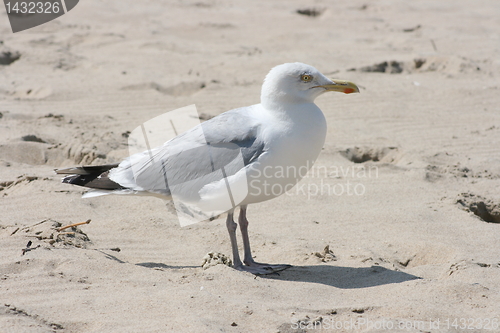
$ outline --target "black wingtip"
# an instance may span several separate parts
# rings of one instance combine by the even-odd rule
[[[100,174],[108,171],[119,166],[118,162],[114,164],[111,164],[95,166],[83,166],[73,167],[61,169],[54,169],[57,175],[58,174],[82,175],[89,175]]]
[[[90,188],[108,190],[124,189],[124,187],[108,178],[109,170],[110,170],[118,166],[118,164],[109,164],[111,165],[93,166],[86,166],[61,169],[55,169],[56,174],[68,174],[62,179],[62,183],[70,184]]]

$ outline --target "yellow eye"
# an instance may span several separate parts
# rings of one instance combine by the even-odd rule
[[[312,81],[313,77],[310,75],[306,74],[302,74],[301,77],[300,77],[303,82],[308,82]]]

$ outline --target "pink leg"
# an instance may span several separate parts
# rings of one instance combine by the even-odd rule
[[[240,206],[240,212],[238,222],[239,222],[242,235],[244,251],[244,259],[243,261],[246,267],[256,268],[259,272],[253,274],[268,274],[273,273],[284,270],[291,267],[291,265],[274,265],[262,263],[255,262],[252,256],[251,251],[249,238],[248,233],[248,225],[249,223],[246,217],[246,206]]]

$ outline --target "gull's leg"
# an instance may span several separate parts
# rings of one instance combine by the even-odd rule
[[[274,265],[262,263],[255,262],[252,256],[251,251],[249,238],[248,233],[248,225],[249,223],[246,217],[246,212],[247,206],[241,206],[240,209],[239,219],[238,219],[242,235],[244,250],[244,258],[243,263],[248,267],[259,268],[264,270],[264,273],[255,273],[258,274],[268,274],[284,270],[291,267],[291,265]]]
[[[248,233],[248,225],[249,223],[246,217],[246,206],[242,206],[241,205],[240,210],[239,218],[238,218],[243,241],[244,251],[244,258],[243,262],[248,266],[253,266],[251,265],[256,263],[255,262],[252,256],[251,251]]]
[[[238,269],[238,268],[243,266],[243,265],[240,258],[237,244],[236,235],[237,224],[235,223],[233,218],[234,210],[232,210],[228,212],[226,223],[226,226],[229,233],[232,250],[233,260],[233,264],[234,268]]]
[[[234,213],[234,209],[228,212],[226,224],[229,234],[231,243],[233,258],[233,267],[238,270],[242,271],[246,271],[257,275],[273,273],[272,272],[261,267],[252,267],[244,265],[241,261],[239,254],[236,237],[236,233],[237,225],[234,221],[233,217]]]

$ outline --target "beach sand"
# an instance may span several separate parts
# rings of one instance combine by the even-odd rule
[[[0,55],[18,54],[21,58],[0,68],[0,332],[499,332],[500,238],[500,7],[497,1],[346,1],[246,1],[211,0],[167,1],[102,1],[81,1],[71,12],[44,25],[12,35],[5,12],[0,12]],[[360,95],[326,94],[315,100],[327,117],[328,133],[324,149],[310,174],[294,189],[277,199],[248,207],[250,237],[256,261],[294,265],[278,275],[256,277],[220,264],[203,270],[202,259],[209,251],[231,254],[224,218],[183,227],[163,200],[150,197],[107,196],[81,200],[83,188],[61,184],[55,168],[118,162],[128,155],[127,136],[136,127],[155,116],[193,103],[207,117],[235,108],[258,103],[263,78],[274,65],[298,61],[313,65],[326,75],[355,82],[361,89]],[[55,228],[90,219],[90,223],[59,232]],[[31,240],[30,250],[22,253]]]

